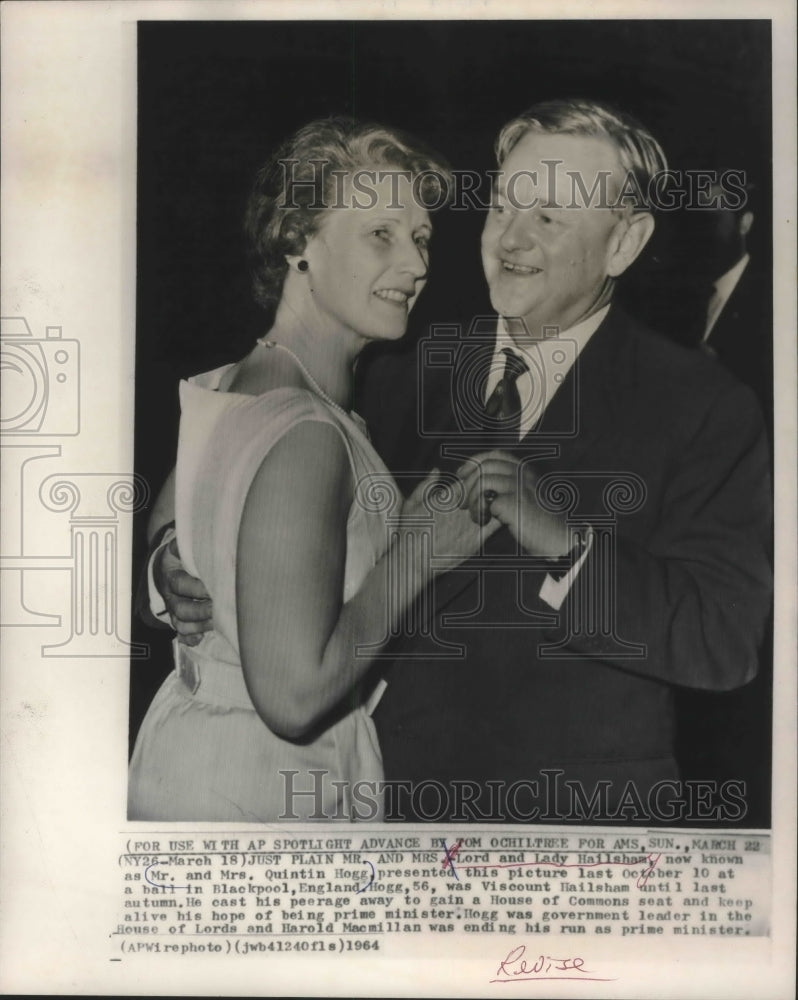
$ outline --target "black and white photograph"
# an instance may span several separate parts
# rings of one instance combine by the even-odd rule
[[[132,669],[130,820],[244,821],[313,819],[681,824],[769,828],[772,671],[772,426],[771,34],[769,21],[517,21],[139,23],[136,471],[154,486],[137,541],[157,549],[139,621],[155,608],[180,639],[140,630],[154,656]]]
[[[797,669],[796,13],[787,0],[675,2],[404,0],[285,0],[19,3],[2,4],[3,235],[0,457],[2,461],[0,851],[0,992],[19,995],[392,996],[732,997],[773,1000],[795,996]]]

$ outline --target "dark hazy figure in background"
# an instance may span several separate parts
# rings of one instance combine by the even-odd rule
[[[745,186],[745,196],[739,206],[731,207],[722,203],[719,188],[714,187],[710,193],[713,198],[717,196],[717,206],[710,210],[685,213],[686,233],[695,256],[696,274],[701,280],[706,296],[699,329],[701,345],[736,376],[755,391],[762,405],[768,423],[772,428],[772,277],[770,263],[765,253],[750,248],[750,238],[758,216],[757,187],[749,181]]]
[[[679,210],[658,212],[658,229],[637,275],[633,275],[622,295],[629,310],[658,331],[684,346],[699,348],[715,358],[757,394],[772,441],[773,375],[772,263],[769,214],[764,193],[745,168],[701,170],[707,182],[714,176],[717,181],[692,187]]]
[[[719,183],[707,191],[714,208],[683,210],[675,220],[675,242],[683,269],[693,286],[682,297],[682,307],[693,310],[693,320],[689,327],[694,344],[719,362],[755,392],[761,404],[772,448],[773,426],[773,351],[772,274],[766,207],[760,191],[745,172],[744,195],[737,205],[729,204]],[[680,745],[690,748],[688,756],[702,777],[745,780],[748,790],[749,816],[756,825],[766,825],[769,806],[769,754],[772,705],[772,629],[768,626],[760,656],[760,668],[756,678],[742,689],[711,696],[684,689],[679,692]]]

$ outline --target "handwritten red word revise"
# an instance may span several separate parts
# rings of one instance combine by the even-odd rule
[[[611,978],[595,976],[588,970],[584,968],[584,961],[581,957],[559,958],[539,954],[530,965],[524,957],[527,946],[521,945],[511,950],[505,959],[501,961],[495,973],[496,978],[490,980],[491,983],[498,983],[549,980],[616,981]]]

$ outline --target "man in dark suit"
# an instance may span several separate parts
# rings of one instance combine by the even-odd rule
[[[689,802],[675,783],[673,691],[678,686],[723,692],[751,679],[770,601],[768,456],[759,410],[750,392],[706,357],[681,349],[641,327],[612,304],[616,282],[645,247],[655,224],[644,197],[665,160],[654,138],[630,118],[591,102],[557,101],[538,106],[503,128],[497,145],[502,173],[482,237],[483,265],[496,315],[488,328],[470,323],[471,337],[430,337],[421,347],[422,368],[402,372],[388,357],[373,369],[365,410],[376,443],[392,469],[421,471],[436,466],[455,473],[454,485],[478,522],[495,516],[502,524],[481,556],[437,578],[432,594],[388,648],[387,689],[374,712],[388,781],[389,819],[639,821],[721,818],[728,801]]]
[[[616,281],[640,253],[655,223],[643,204],[608,207],[574,201],[574,176],[589,193],[602,174],[610,178],[610,192],[647,190],[650,178],[666,164],[650,134],[626,117],[589,102],[549,102],[506,126],[497,143],[502,179],[482,236],[483,264],[498,322],[498,344],[525,358],[537,375],[512,378],[534,383],[517,428],[477,428],[463,388],[470,379],[490,410],[491,374],[479,378],[476,356],[493,352],[465,339],[451,350],[454,372],[435,389],[426,378],[422,401],[411,401],[403,423],[392,406],[366,415],[393,469],[456,466],[475,518],[498,517],[505,527],[491,538],[484,556],[437,579],[431,623],[395,639],[387,690],[375,713],[387,779],[408,784],[414,792],[393,797],[394,819],[673,819],[724,819],[722,801],[696,808],[670,783],[679,776],[674,757],[673,697],[676,686],[721,692],[742,685],[754,676],[770,595],[768,459],[761,418],[752,394],[711,361],[644,330],[611,303]],[[546,362],[558,342],[578,357],[573,364]],[[417,415],[430,404],[437,416],[419,428]],[[451,345],[434,338],[426,355]]]
[[[733,205],[725,204],[719,184],[710,191],[714,206],[711,210],[690,213],[688,231],[696,274],[703,277],[709,293],[704,303],[700,336],[705,348],[739,379],[752,388],[759,398],[766,416],[770,414],[772,407],[772,285],[769,265],[764,258],[764,246],[757,252],[750,249],[751,233],[757,222],[757,190],[752,182],[746,181],[743,198]]]
[[[753,390],[759,400],[773,449],[773,351],[772,284],[767,203],[750,169],[738,169],[745,157],[737,154],[733,161],[738,168],[715,170],[716,181],[707,191],[700,211],[689,205],[674,216],[675,254],[682,271],[680,301],[687,316],[692,303],[694,318],[685,328],[692,331],[692,343]],[[767,825],[770,805],[769,761],[772,706],[772,642],[765,636],[757,678],[743,688],[719,695],[687,690],[678,692],[679,744],[690,774],[720,780],[731,775],[746,781],[750,825]]]

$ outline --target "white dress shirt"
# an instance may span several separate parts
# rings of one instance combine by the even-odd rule
[[[522,408],[519,430],[520,441],[540,419],[581,352],[608,313],[611,306],[607,305],[571,328],[561,333],[552,327],[553,334],[542,339],[532,339],[523,327],[498,317],[496,344],[485,389],[486,402],[503,375],[505,364],[504,350],[508,349],[525,360],[528,368],[516,381]],[[592,531],[588,531],[584,551],[568,572],[558,580],[547,574],[539,594],[540,598],[555,610],[559,610],[588,555],[593,543]]]
[[[517,333],[515,323],[498,316],[496,343],[485,391],[486,402],[502,377],[505,366],[504,350],[508,349],[525,360],[528,368],[516,381],[522,408],[519,439],[523,438],[539,420],[579,355],[607,314],[611,306],[607,305],[568,330],[537,340],[530,337],[520,328]]]

